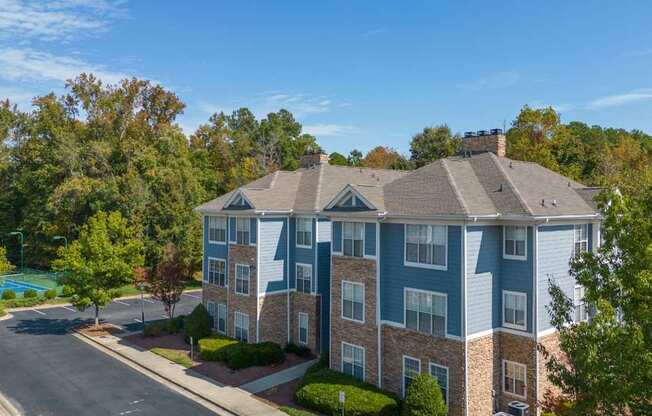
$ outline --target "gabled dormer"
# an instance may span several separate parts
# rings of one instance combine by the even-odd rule
[[[254,206],[242,190],[237,190],[227,201],[222,209],[229,210],[242,210],[253,209]]]
[[[349,184],[340,191],[326,207],[326,210],[335,211],[370,211],[378,209],[352,185]]]

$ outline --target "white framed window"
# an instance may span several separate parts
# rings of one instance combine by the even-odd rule
[[[212,258],[208,258],[208,282],[222,287],[227,287],[226,274],[226,261],[222,259]]]
[[[222,334],[226,334],[227,330],[227,309],[225,304],[217,304],[217,319],[215,325],[218,332]]]
[[[434,363],[430,363],[429,368],[430,374],[437,382],[441,390],[443,399],[445,403],[448,404],[449,380],[449,374],[448,367],[442,366]]]
[[[234,317],[235,338],[242,342],[247,343],[249,339],[249,315],[238,312],[235,312]]]
[[[236,272],[235,281],[236,286],[235,289],[235,293],[245,295],[249,295],[250,279],[250,268],[248,265],[236,264],[235,271]]]
[[[296,246],[304,248],[312,248],[312,218],[296,218]]]
[[[312,269],[312,265],[307,264],[297,263],[296,266],[296,288],[297,292],[304,293],[311,293]]]
[[[209,300],[206,304],[206,308],[209,314],[213,319],[215,322],[215,313],[216,315],[215,303],[210,301]]]
[[[407,356],[403,356],[403,374],[402,393],[404,398],[406,394],[409,384],[420,374],[421,370],[421,364],[420,360],[412,357]]]
[[[504,238],[503,243],[503,257],[506,259],[523,260],[527,259],[527,226],[509,226],[505,225],[503,234]]]
[[[409,266],[426,267],[444,270],[447,268],[447,226],[443,225],[433,225],[405,224],[405,243],[404,252],[405,264]]]
[[[406,288],[404,301],[405,307],[405,323],[407,328],[428,334],[442,336],[446,336],[447,320],[447,298],[446,294],[438,293]]]
[[[574,257],[584,252],[588,251],[588,224],[575,224],[574,227]]]
[[[523,330],[527,329],[527,293],[509,291],[503,290],[503,326],[509,328]]]
[[[343,342],[341,345],[342,350],[341,367],[341,371],[345,374],[347,374],[364,381],[365,374],[365,349],[359,346]]]
[[[577,323],[587,321],[589,316],[585,302],[585,288],[579,284],[574,287],[574,294],[573,299],[575,315],[575,322]]]
[[[503,360],[503,392],[525,399],[527,394],[527,369],[526,365],[510,361]]]
[[[365,318],[364,313],[364,307],[365,303],[364,298],[364,286],[362,283],[358,283],[346,281],[342,281],[342,318],[359,322],[364,322]]]
[[[208,235],[209,243],[225,244],[227,235],[227,224],[226,217],[208,216]]]
[[[250,225],[251,223],[249,218],[236,218],[236,243],[243,245],[250,245]]]
[[[299,312],[298,317],[298,324],[299,344],[308,345],[309,314],[303,312]]]
[[[364,257],[364,244],[365,224],[358,222],[342,222],[342,253],[344,256],[357,257]]]

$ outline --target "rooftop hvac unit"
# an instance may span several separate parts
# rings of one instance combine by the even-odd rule
[[[490,130],[491,135],[499,135],[503,133],[503,130],[499,128],[495,128]]]
[[[464,137],[466,138],[473,137],[476,135],[475,132],[471,131],[468,131],[464,133]]]
[[[518,401],[512,401],[508,403],[508,412],[510,415],[519,416],[529,416],[529,405],[525,403]]]
[[[497,412],[499,413],[495,413],[494,416],[511,416],[510,414],[503,412]]]
[[[488,131],[486,130],[478,130],[477,133],[478,136],[484,136],[488,135]]]

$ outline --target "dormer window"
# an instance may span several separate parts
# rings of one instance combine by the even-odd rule
[[[526,252],[527,240],[527,226],[504,226],[504,233],[503,256],[505,259],[526,260],[527,256]]]

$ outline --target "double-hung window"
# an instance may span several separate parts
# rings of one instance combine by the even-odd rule
[[[574,287],[574,300],[575,322],[577,323],[589,320],[588,319],[588,313],[584,298],[585,296],[585,287],[578,285]]]
[[[235,282],[236,284],[235,293],[245,295],[249,295],[250,277],[250,269],[248,265],[236,264],[235,273],[236,271]]]
[[[249,339],[249,315],[238,312],[235,312],[234,316],[235,326],[234,324],[235,332],[235,338],[242,342],[247,343]]]
[[[527,294],[519,292],[503,291],[503,326],[505,327],[523,330],[527,330]]]
[[[218,304],[217,307],[217,318],[216,327],[217,331],[223,334],[226,334],[227,310],[226,305],[224,304]]]
[[[215,322],[215,316],[216,312],[215,309],[215,303],[213,302],[207,302],[206,307],[208,313],[213,319]]]
[[[308,314],[301,311],[298,315],[298,322],[299,326],[298,330],[299,334],[299,343],[305,345],[308,343],[308,327],[309,323]]]
[[[342,372],[364,381],[364,368],[365,364],[364,359],[364,349],[361,347],[342,342]]]
[[[527,226],[504,226],[504,242],[503,246],[504,250],[503,257],[507,259],[525,260],[527,257],[526,253],[527,231]]]
[[[448,368],[434,363],[430,363],[430,374],[437,382],[441,390],[442,396],[446,404],[448,404],[448,397],[449,375]]]
[[[227,233],[226,218],[222,217],[208,216],[208,235],[210,243],[225,243]]]
[[[364,285],[361,283],[355,283],[346,281],[342,281],[342,317],[347,319],[364,322]]]
[[[296,247],[312,248],[312,218],[296,218]]]
[[[584,252],[588,251],[588,224],[578,224],[574,226],[574,255],[576,256]]]
[[[446,268],[447,244],[447,227],[443,225],[425,225],[407,224],[405,227],[405,263],[411,265],[420,265],[431,266],[435,268]]]
[[[443,294],[422,291],[410,289],[405,289],[405,313],[406,327],[423,333],[441,336],[445,336],[446,332],[447,296]]]
[[[226,287],[226,264],[225,260],[209,258],[208,263],[208,269],[209,283],[217,285],[222,287]]]
[[[311,293],[312,267],[311,265],[296,263],[296,288],[297,292],[304,293]]]
[[[405,356],[403,358],[403,396],[407,395],[407,392],[409,385],[420,373],[420,360]]]
[[[236,218],[236,243],[243,245],[250,245],[250,218]]]
[[[527,376],[527,368],[525,365],[511,361],[503,360],[503,391],[521,398],[526,398]]]
[[[359,257],[363,257],[364,249],[364,230],[365,224],[357,222],[342,222],[343,232],[343,256]]]

